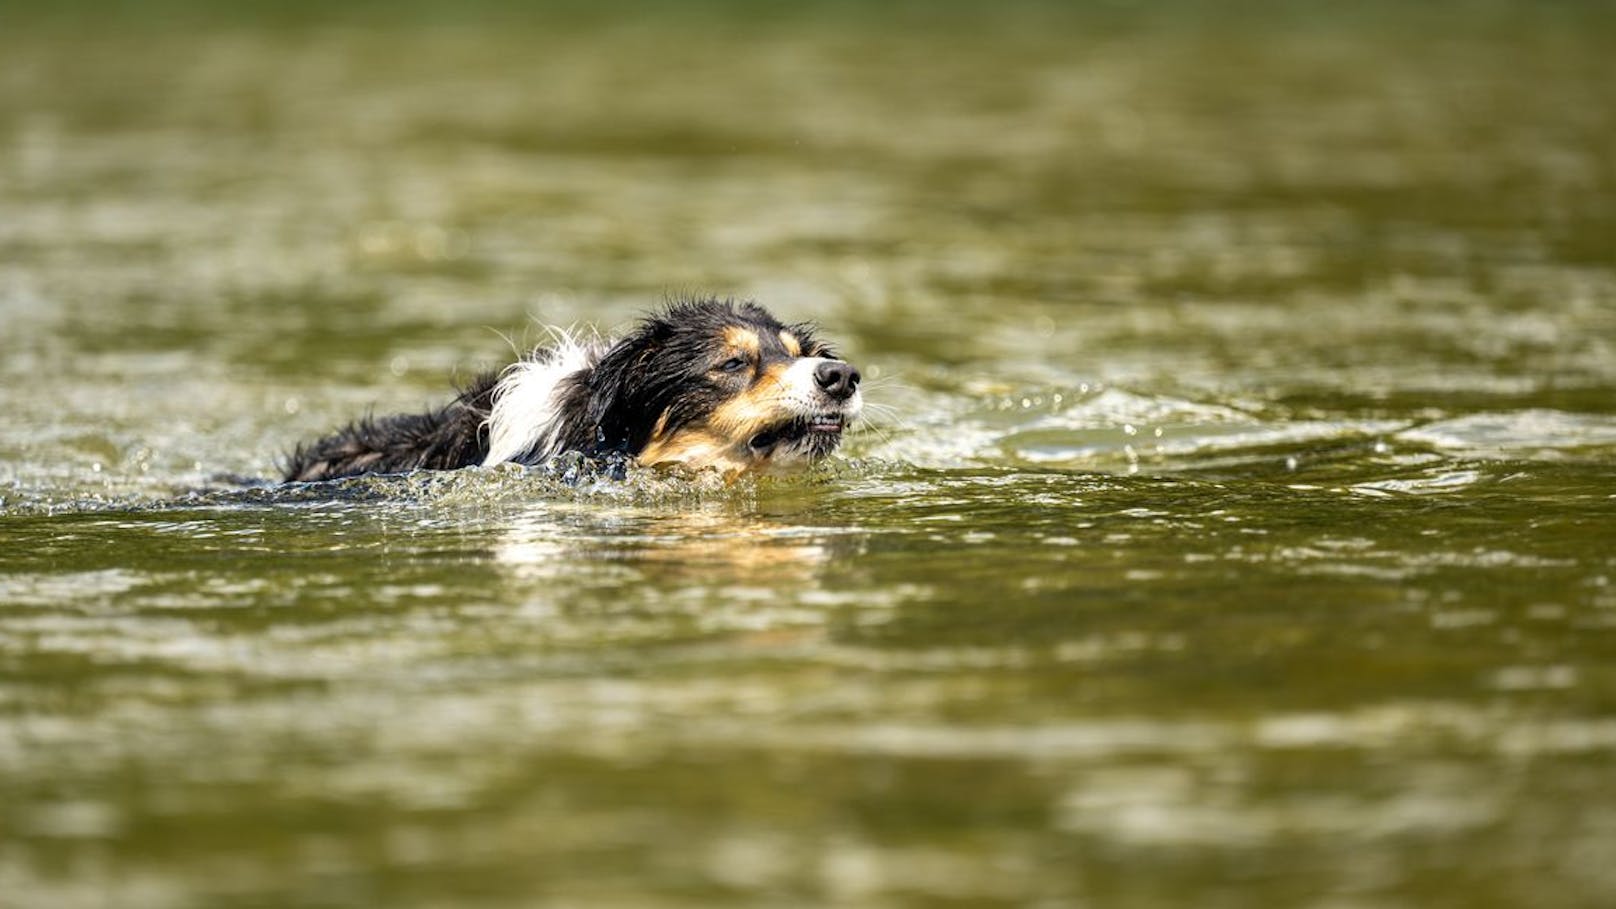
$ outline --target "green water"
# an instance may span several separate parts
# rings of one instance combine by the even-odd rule
[[[357,8],[229,14],[193,6],[34,12],[0,24],[0,906],[13,907],[1404,907],[1616,905],[1616,43],[1616,19],[1602,5],[1474,3],[1307,9],[1290,4],[939,8],[621,6],[562,14]],[[662,475],[577,483],[510,468],[277,489],[227,479],[270,476],[287,447],[358,413],[416,408],[543,335],[532,323],[621,325],[671,291],[755,296],[789,319],[815,318],[864,370],[878,414],[829,471],[801,480],[735,484]]]

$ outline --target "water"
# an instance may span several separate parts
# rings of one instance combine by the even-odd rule
[[[0,902],[8,906],[1605,906],[1616,900],[1616,549],[1616,69],[1609,16],[1598,4],[1209,8],[1058,10],[640,7],[547,14],[414,8],[401,19],[300,8],[224,13],[172,3],[144,16],[33,11],[0,32]],[[231,479],[270,476],[288,446],[367,409],[413,409],[542,335],[527,321],[621,325],[666,293],[699,289],[755,297],[789,318],[816,318],[864,370],[881,414],[832,469],[802,480],[743,482],[645,474],[620,483],[507,468],[281,488]]]

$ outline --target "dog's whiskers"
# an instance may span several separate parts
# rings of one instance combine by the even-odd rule
[[[874,416],[875,420],[865,419],[862,425],[874,425],[884,422],[894,424],[898,429],[907,430],[914,428],[899,415],[897,409],[890,405],[867,402],[863,405],[866,412]]]

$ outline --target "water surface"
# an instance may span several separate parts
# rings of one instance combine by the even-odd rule
[[[1611,19],[1595,4],[1217,10],[1184,3],[1146,9],[858,12],[835,4],[751,14],[720,6],[517,15],[493,6],[471,12],[226,14],[173,4],[144,19],[37,11],[0,31],[0,887],[13,906],[1609,906],[1616,894],[1616,243],[1616,74]],[[878,414],[831,469],[801,480],[746,482],[641,474],[624,483],[507,468],[281,488],[262,484],[289,445],[361,412],[420,408],[558,324],[621,325],[670,292],[753,296],[791,319],[815,318],[864,369]]]

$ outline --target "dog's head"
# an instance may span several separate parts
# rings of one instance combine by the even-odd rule
[[[677,303],[648,318],[603,356],[588,376],[588,423],[595,428],[597,447],[634,453],[643,465],[681,463],[696,467],[716,467],[726,472],[793,472],[827,456],[839,445],[844,431],[861,413],[860,373],[804,324],[786,325],[757,304],[704,301]]]

